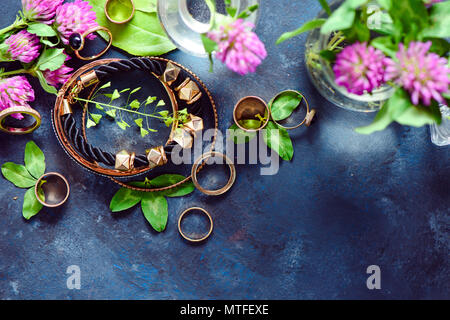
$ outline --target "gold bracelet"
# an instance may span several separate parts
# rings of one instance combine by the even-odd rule
[[[24,106],[17,106],[15,107],[11,107],[0,111],[0,131],[16,135],[21,135],[30,133],[37,129],[41,124],[41,115],[35,110],[30,107]],[[22,114],[26,114],[31,116],[36,120],[33,124],[27,127],[22,128],[6,126],[4,124],[4,120],[9,116],[13,114],[18,114],[16,113]]]
[[[198,207],[192,207],[183,211],[178,220],[178,230],[182,237],[188,241],[193,242],[200,242],[206,240],[211,234],[213,230],[213,220],[210,214],[205,209]],[[186,235],[182,230],[181,226],[181,222],[182,220],[188,212],[195,211],[193,210],[198,210],[202,212],[209,218],[210,224],[210,228],[207,234],[201,238],[191,238]]]

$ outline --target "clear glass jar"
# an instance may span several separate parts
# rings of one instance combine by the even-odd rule
[[[158,0],[157,6],[157,10],[160,21],[168,36],[171,40],[178,48],[187,53],[195,56],[206,57],[207,53],[205,51],[201,40],[200,35],[210,30],[210,11],[204,0]],[[259,0],[231,0],[231,7],[237,8],[239,13],[243,11],[251,5],[259,4]],[[226,15],[224,0],[216,0],[216,11],[221,14]],[[256,24],[258,16],[258,10],[245,20]]]
[[[450,108],[442,104],[440,108],[442,115],[442,121],[441,125],[434,124],[430,126],[431,140],[435,145],[439,146],[443,146],[450,145]]]
[[[310,79],[321,95],[329,101],[338,106],[345,109],[362,112],[374,112],[379,110],[385,101],[389,99],[395,91],[391,86],[386,85],[374,90],[371,94],[357,95],[350,93],[343,87],[339,86],[335,83],[335,79],[332,67],[329,62],[320,56],[321,51],[327,49],[332,34],[325,35],[320,32],[320,27],[311,31],[307,39],[305,54],[305,61]],[[333,11],[345,1],[339,0],[329,5]],[[328,18],[327,14],[321,10],[317,18]],[[378,7],[376,4],[371,4],[373,11]]]

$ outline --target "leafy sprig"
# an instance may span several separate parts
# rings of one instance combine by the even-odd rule
[[[140,91],[143,88],[139,87],[133,89],[127,88],[121,90],[115,89],[111,92],[102,92],[102,90],[112,87],[110,81],[96,90],[90,99],[86,99],[78,97],[73,97],[77,101],[95,105],[96,113],[87,110],[88,116],[86,120],[86,127],[89,128],[97,126],[105,115],[114,120],[117,125],[124,131],[132,126],[124,120],[122,112],[131,113],[140,117],[133,120],[135,125],[139,128],[141,137],[145,137],[151,132],[157,132],[157,129],[150,128],[148,118],[155,118],[164,122],[168,126],[178,119],[180,127],[189,120],[187,109],[180,110],[175,114],[170,114],[168,110],[164,110],[158,111],[158,108],[165,106],[165,101],[154,96],[148,96],[145,100],[133,99],[133,95]],[[128,94],[125,104],[121,107],[111,104],[123,96],[123,94]],[[96,100],[97,96],[103,96],[109,99],[109,103],[103,103]],[[155,105],[152,113],[146,113],[146,111],[151,105]]]
[[[45,162],[45,157],[41,149],[32,141],[30,141],[26,144],[24,160],[25,165],[21,165],[10,162],[4,163],[1,168],[2,173],[5,178],[19,188],[24,188],[28,189],[24,197],[22,212],[25,219],[29,219],[38,213],[39,213],[43,206],[37,199],[35,193],[35,186],[38,180],[45,172],[46,165]],[[46,182],[42,180],[38,188],[38,194],[42,200],[44,200],[44,196],[42,188],[42,184]]]
[[[168,219],[168,205],[166,197],[181,197],[192,193],[195,189],[194,184],[190,181],[175,188],[163,191],[151,192],[138,191],[127,188],[120,188],[113,197],[110,203],[110,210],[113,212],[120,212],[131,208],[140,203],[142,211],[146,219],[156,232],[163,232],[166,227]],[[184,176],[176,174],[164,174],[151,180],[147,178],[143,181],[129,183],[133,186],[146,189],[150,189],[161,188],[169,186],[184,180]]]

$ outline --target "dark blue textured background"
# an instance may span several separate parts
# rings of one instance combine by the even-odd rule
[[[166,56],[185,65],[197,73],[210,89],[218,106],[221,129],[228,128],[232,121],[232,107],[238,99],[246,95],[258,95],[267,100],[283,89],[293,88],[304,92],[318,112],[317,122],[310,129],[302,128],[293,133],[295,155],[292,162],[283,162],[277,176],[259,176],[259,166],[239,166],[236,184],[230,192],[218,198],[205,197],[198,192],[180,199],[169,199],[169,222],[165,232],[158,234],[152,231],[138,207],[123,213],[110,214],[109,201],[118,188],[114,183],[83,171],[67,157],[58,144],[51,128],[50,114],[55,98],[43,92],[33,79],[37,100],[31,105],[43,114],[43,126],[31,135],[20,137],[0,134],[0,162],[12,161],[23,164],[23,151],[27,141],[34,140],[46,153],[48,170],[61,172],[70,180],[72,191],[69,201],[62,209],[45,210],[28,222],[21,217],[23,191],[0,177],[0,299],[298,299],[449,298],[450,164],[450,148],[438,148],[431,144],[428,128],[410,128],[393,125],[383,132],[365,136],[354,133],[353,128],[370,123],[374,115],[349,112],[333,106],[320,96],[308,80],[304,63],[304,35],[277,47],[273,44],[281,33],[294,28],[318,14],[318,1],[263,0],[257,32],[266,44],[269,55],[256,74],[240,77],[217,63],[214,74],[208,73],[208,59],[194,58],[176,50]],[[182,210],[196,204],[211,211],[215,221],[215,230],[209,241],[199,246],[192,246],[182,240],[176,228],[177,217]],[[380,265],[382,273],[382,289],[370,291],[366,287],[366,267],[373,264]],[[12,23],[20,5],[20,0],[7,0],[0,7],[0,23],[2,27]],[[81,268],[82,290],[68,290],[66,286],[66,267],[76,264]],[[128,57],[122,52],[112,50],[105,57]]]

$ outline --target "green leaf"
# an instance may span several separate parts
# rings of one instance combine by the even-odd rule
[[[407,43],[411,41],[416,41],[423,28],[427,26],[428,22],[428,13],[423,0],[409,0],[407,1],[402,1],[401,5],[392,5],[389,13],[393,20],[396,33],[405,39],[402,41]]]
[[[36,23],[30,23],[28,26],[27,31],[40,37],[52,37],[57,36],[57,34],[55,30],[50,26],[46,24],[42,23],[34,22]]]
[[[41,86],[45,92],[52,94],[57,95],[57,91],[58,92],[56,88],[48,84],[43,74],[40,70],[37,70],[36,73],[37,76]]]
[[[131,88],[124,88],[126,89],[122,89],[120,92],[120,93],[124,93],[127,92],[131,90]]]
[[[392,42],[392,38],[388,36],[383,36],[385,37],[378,37],[372,40],[371,45],[376,48],[380,50],[384,53],[394,59],[398,50],[398,45]]]
[[[8,163],[3,164],[1,168],[2,173],[5,178],[9,181],[13,183],[16,187],[23,188],[28,188],[32,187],[36,184],[37,180],[29,173],[25,166],[16,164],[11,162],[6,162]]]
[[[422,31],[421,36],[423,37],[450,38],[450,1],[443,1],[445,2],[436,3],[431,7],[430,18],[431,23]]]
[[[175,45],[169,40],[160,24],[156,11],[154,9],[154,2],[148,2],[138,1],[140,5],[137,5],[140,9],[136,11],[132,20],[125,24],[114,24],[107,19],[104,13],[104,9],[106,0],[88,0],[93,7],[93,9],[96,13],[97,18],[96,22],[100,25],[109,29],[113,36],[113,45],[128,52],[133,55],[142,56],[155,56],[164,54],[175,49]],[[99,33],[105,39],[109,39],[108,35],[104,32]]]
[[[336,9],[326,21],[321,28],[321,34],[329,34],[334,31],[343,30],[352,27],[356,16],[356,9],[367,2],[366,0],[345,0],[338,9]]]
[[[157,0],[134,0],[135,9],[140,11],[147,12],[149,13],[156,12],[156,4]]]
[[[150,181],[150,185],[156,188],[161,188],[170,186],[185,180],[185,176],[177,174],[163,174]],[[158,193],[165,196],[172,197],[179,197],[184,196],[191,193],[195,190],[195,187],[191,181],[189,181],[177,187],[167,190],[159,192]]]
[[[330,16],[332,13],[330,8],[326,0],[318,0],[325,12]]]
[[[168,219],[168,206],[166,198],[163,196],[153,192],[146,192],[143,196],[141,207],[144,215],[147,220],[153,228],[155,230],[158,232],[162,232],[166,227]]]
[[[37,198],[36,198],[34,186],[33,188],[28,189],[26,193],[25,193],[22,211],[23,217],[28,220],[32,217],[39,213],[43,206],[38,200]]]
[[[45,155],[41,150],[33,141],[29,141],[26,145],[25,149],[25,153],[24,160],[25,166],[28,171],[34,178],[39,179],[45,172],[46,165],[45,162]]]
[[[134,206],[140,202],[142,198],[143,193],[138,191],[133,190],[128,188],[120,188],[113,197],[110,203],[110,210],[113,212],[117,212],[126,210]]]
[[[237,12],[237,8],[231,7],[227,7],[226,10],[228,14],[232,17],[236,17],[235,16]]]
[[[130,103],[130,107],[133,109],[138,109],[140,108],[140,104],[139,100],[136,99],[134,100]]]
[[[247,119],[243,120],[239,120],[238,123],[244,128],[250,130],[255,130],[259,129],[262,125],[261,121],[256,119]]]
[[[169,111],[168,110],[164,110],[157,113],[164,117],[168,117],[169,113]]]
[[[110,98],[112,102],[113,101],[117,99],[120,98],[121,95],[117,89],[116,88]]]
[[[149,134],[149,131],[143,128],[140,128],[140,133],[142,138],[143,136],[143,138]]]
[[[416,127],[421,127],[428,124],[433,124],[435,123],[440,124],[442,119],[440,112],[436,112],[436,108],[434,108],[423,106],[416,106],[414,105],[409,108],[396,119],[396,123],[397,122],[401,124]]]
[[[116,109],[111,109],[113,110],[109,110],[105,112],[107,115],[115,119],[116,117]]]
[[[154,102],[155,100],[156,102],[157,97],[150,96],[148,97],[147,97],[145,105],[147,106],[148,105]]]
[[[137,118],[139,119],[135,119],[134,121],[138,127],[142,128],[143,124],[143,119],[141,118]]]
[[[327,50],[323,50],[320,52],[320,56],[325,59],[329,61],[330,63],[334,63],[334,62],[336,59],[336,53],[335,51]]]
[[[235,123],[228,130],[228,136],[233,140],[235,144],[241,144],[246,143],[253,139],[257,134],[256,132],[247,132],[238,127]]]
[[[87,120],[86,127],[88,128],[95,127],[96,125],[96,123],[94,121],[89,118]]]
[[[106,83],[99,88],[98,90],[105,89],[111,87],[111,82],[108,82]]]
[[[102,115],[93,113],[90,114],[90,115],[95,123],[95,124],[99,124],[100,120],[102,119]]]
[[[36,68],[42,71],[51,70],[49,71],[54,71],[60,68],[64,63],[67,57],[64,53],[63,54],[64,49],[51,48],[46,50],[41,54],[41,55],[36,65]]]
[[[299,35],[302,33],[321,27],[326,21],[326,19],[318,19],[310,21],[309,21],[299,28],[293,31],[287,32],[281,35],[279,39],[278,39],[276,43],[277,45],[291,38]]]
[[[349,29],[343,30],[346,40],[350,42],[356,42],[354,41],[364,42],[368,42],[370,39],[370,31],[368,27],[366,22],[362,18],[362,11],[357,9],[353,25]]]
[[[130,92],[130,96],[131,95],[141,90],[143,88],[140,87],[138,87],[134,89]]]
[[[165,106],[165,104],[164,100],[159,100],[159,102],[158,102],[156,107]]]
[[[117,122],[117,124],[122,130],[126,130],[126,129],[131,126],[123,120],[119,122]]]
[[[52,48],[53,47],[57,46],[60,42],[59,37],[56,42],[53,42],[47,39],[43,38],[41,38],[40,41],[43,44],[47,45],[47,46]]]
[[[390,10],[392,6],[392,0],[377,0],[378,4],[384,9],[386,10]]]
[[[207,36],[206,34],[201,34],[201,39],[206,53],[212,53],[218,50],[218,44]]]
[[[272,149],[279,154],[281,158],[287,161],[292,160],[294,152],[293,145],[288,133],[284,128],[278,127],[274,122],[270,121],[263,131],[263,136],[264,140],[268,147]]]
[[[281,93],[280,93],[276,99],[270,103],[269,107],[271,111],[271,115],[274,120],[277,121],[283,120],[289,117],[295,109],[299,106],[303,99],[301,95],[295,92],[291,91],[286,91]]]
[[[377,131],[382,131],[390,124],[397,119],[407,110],[412,107],[412,104],[409,97],[408,93],[401,89],[397,89],[393,95],[383,106],[376,116],[372,124],[368,126],[364,127],[357,128],[355,131],[361,134],[365,134],[367,135]]]

